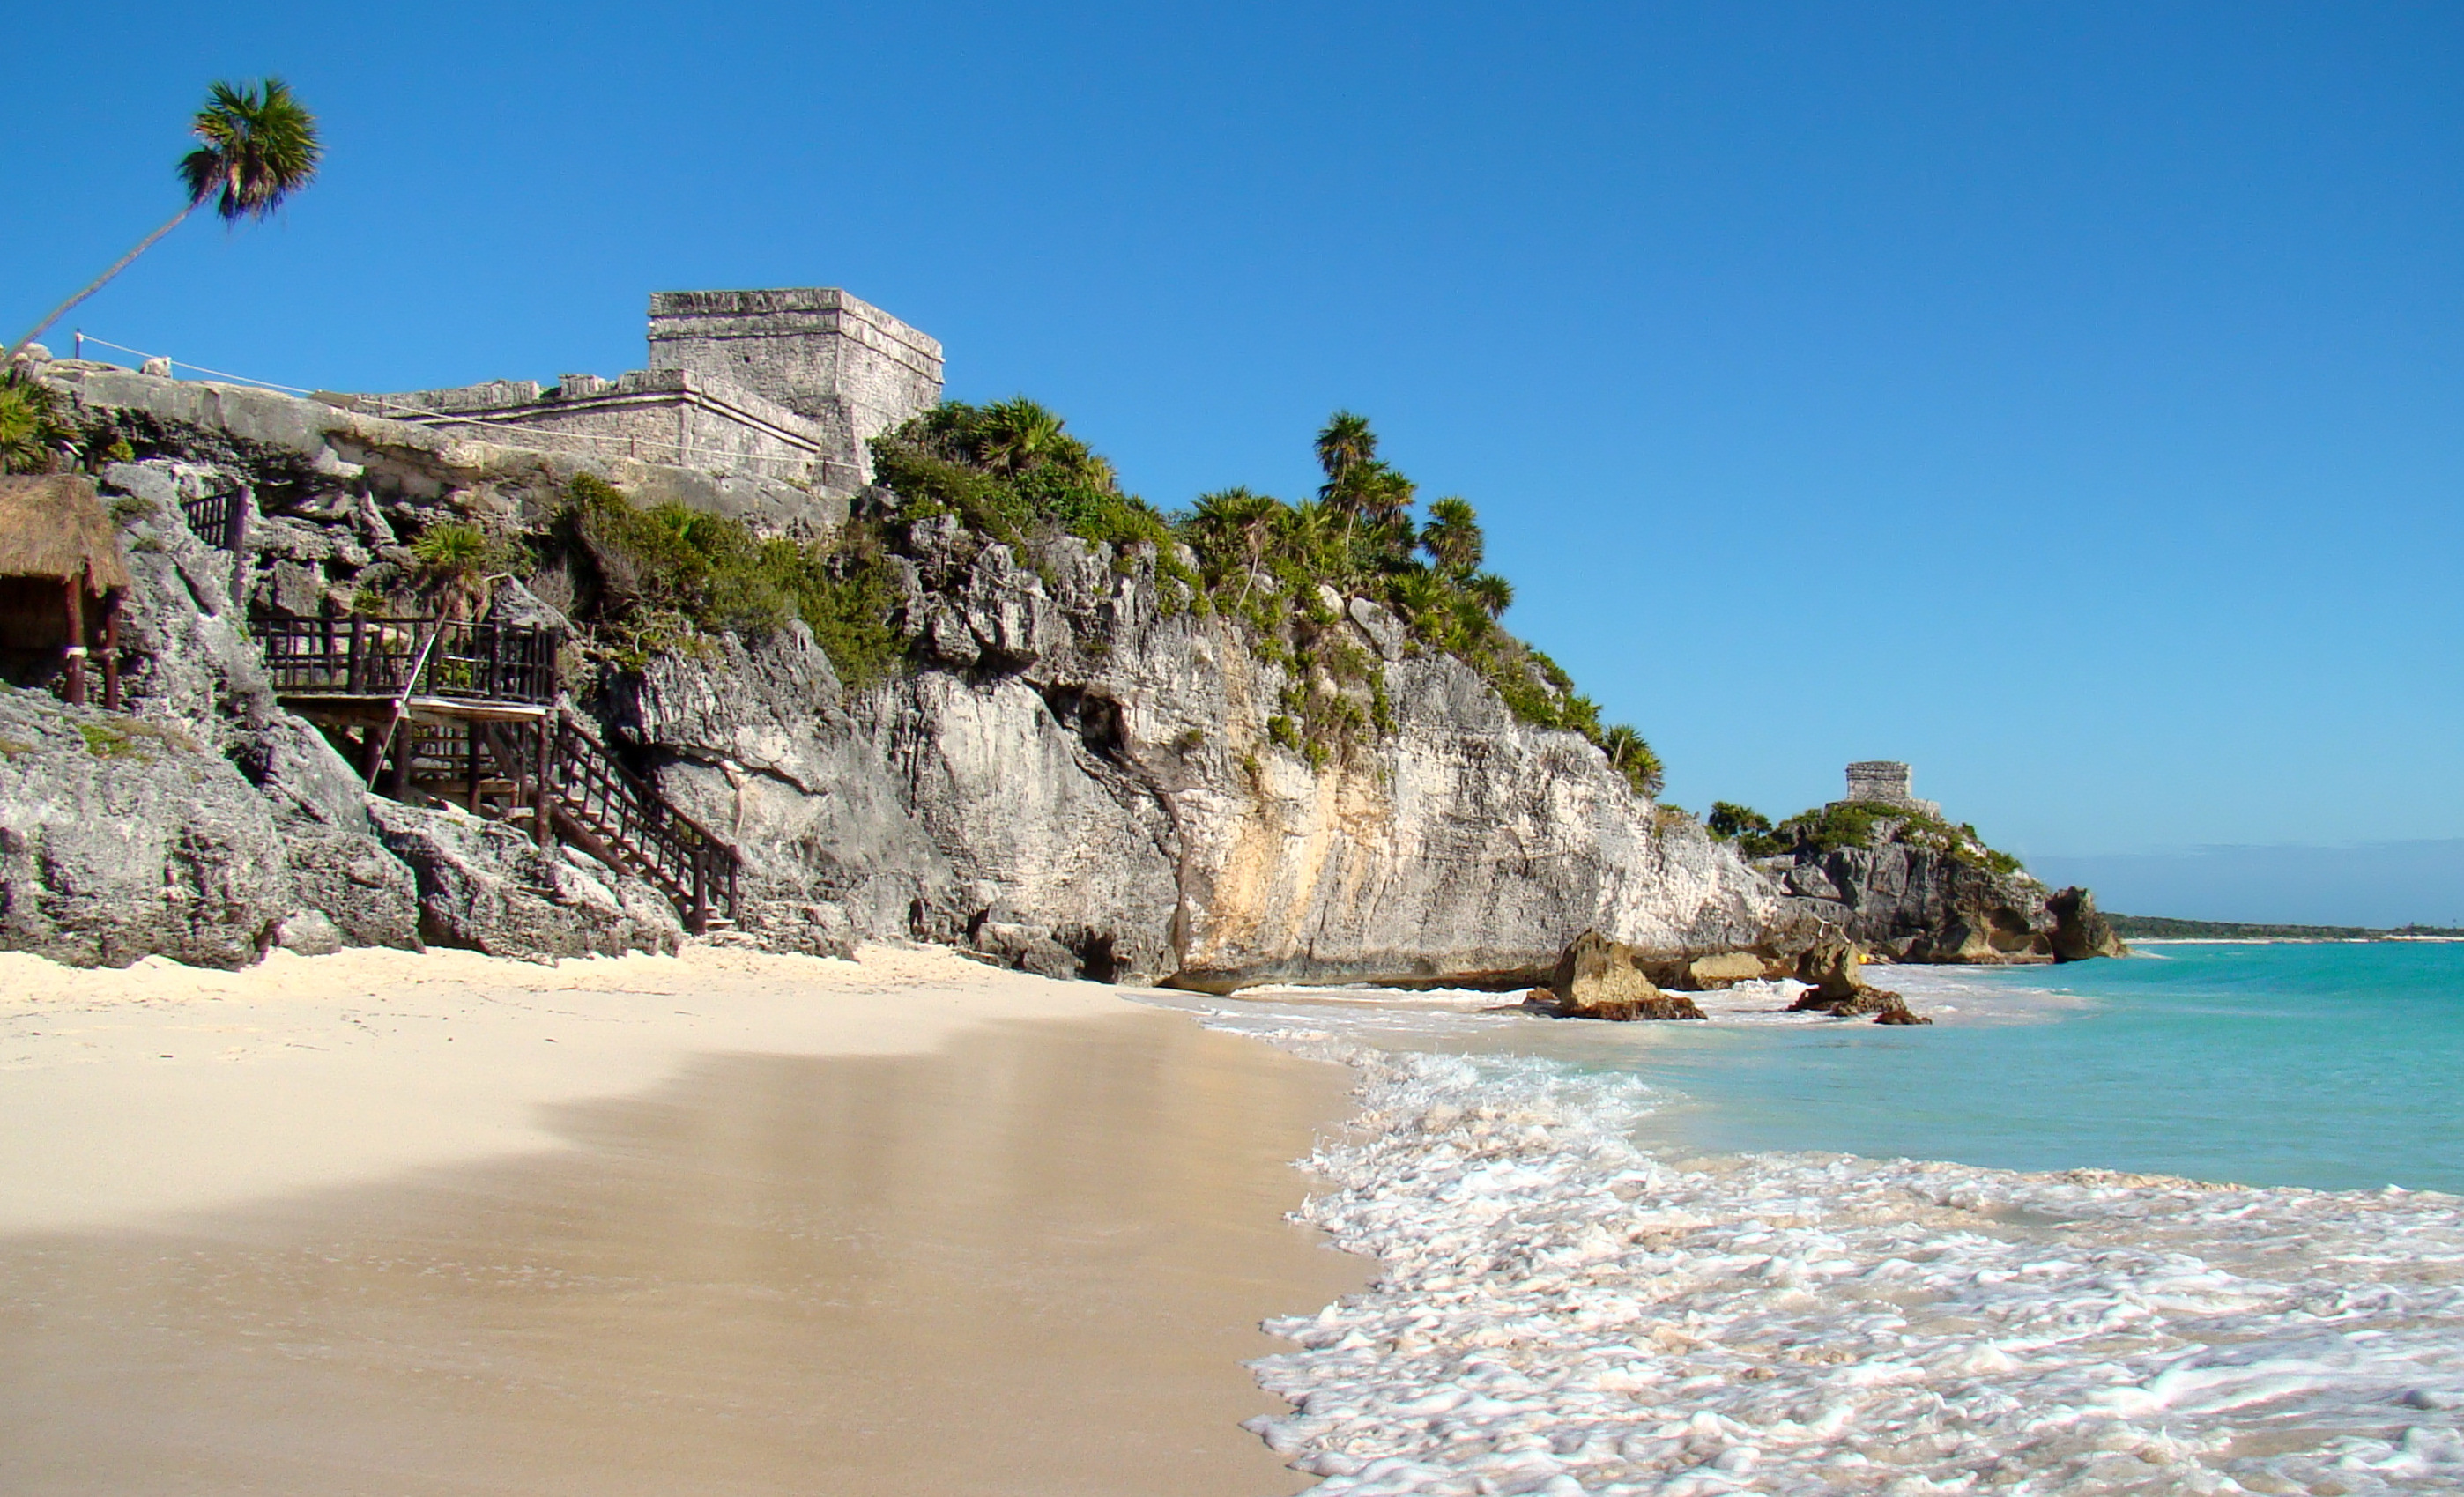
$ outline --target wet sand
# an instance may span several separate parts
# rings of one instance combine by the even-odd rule
[[[1287,1163],[1347,1112],[1344,1075],[1078,984],[1044,983],[928,954],[888,953],[856,967],[771,958],[566,964],[551,973],[457,956],[295,962],[214,1000],[116,1000],[108,977],[61,973],[50,996],[27,992],[28,967],[0,971],[0,1121],[18,1155],[105,1101],[136,1109],[79,1156],[90,1168],[121,1150],[129,1178],[82,1210],[41,1167],[0,1164],[0,1489],[22,1493],[1270,1493],[1305,1486],[1236,1421],[1278,1407],[1239,1364],[1282,1346],[1254,1329],[1262,1316],[1308,1310],[1363,1283],[1367,1267],[1280,1219],[1309,1186]],[[529,1098],[514,1122],[483,1106],[404,1145],[303,1136],[286,1165],[282,1129],[314,1129],[317,1102],[357,1088],[342,1131],[434,1106],[446,1028],[471,1091]],[[142,1063],[208,1029],[245,1058],[198,1063],[151,1116]],[[251,1194],[169,1177],[137,1157],[148,1131],[186,1170],[210,1172],[219,1147]],[[233,1118],[221,1145],[163,1131],[199,1111]],[[710,1023],[696,1030],[659,1024],[690,993]],[[306,996],[348,975],[354,999]],[[421,1012],[387,1039],[386,1013]]]

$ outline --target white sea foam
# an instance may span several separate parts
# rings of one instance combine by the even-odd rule
[[[1781,1153],[1687,1160],[1653,1156],[1632,1139],[1661,1097],[1633,1076],[1589,1074],[1543,1059],[1397,1052],[1397,1024],[1424,1045],[1428,1015],[1248,1010],[1222,1002],[1200,1006],[1210,1021],[1360,1067],[1365,1109],[1356,1128],[1310,1161],[1331,1185],[1298,1215],[1385,1266],[1371,1291],[1270,1327],[1299,1348],[1255,1364],[1260,1380],[1296,1406],[1252,1426],[1331,1494],[1483,1493],[2376,1492],[2464,1489],[2464,1202],[2449,1196],[2232,1189],[2089,1171],[2040,1177],[1947,1164]]]

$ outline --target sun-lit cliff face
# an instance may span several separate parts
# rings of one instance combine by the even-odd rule
[[[794,629],[708,662],[679,656],[654,663],[625,699],[617,728],[656,752],[662,783],[706,824],[736,830],[785,896],[834,901],[867,930],[894,925],[1053,969],[1221,987],[1265,979],[1534,981],[1573,934],[1595,926],[1658,951],[1693,953],[1752,942],[1770,927],[1780,893],[1688,820],[1662,817],[1579,735],[1519,723],[1473,670],[1443,654],[1410,651],[1383,609],[1359,602],[1348,609],[1361,649],[1379,650],[1393,727],[1316,764],[1269,733],[1288,670],[1255,658],[1233,622],[1165,606],[1152,556],[1060,537],[1029,560],[948,528],[923,537],[902,607],[922,618],[914,667],[831,710],[827,661]]]
[[[1317,653],[1342,652],[1361,704],[1344,735],[1298,736],[1292,709],[1311,662],[1272,652],[1236,618],[1190,607],[1189,554],[1158,541],[1093,542],[1062,533],[1006,545],[944,516],[907,522],[875,566],[894,666],[852,692],[802,621],[567,663],[576,706],[668,796],[743,852],[742,906],[732,939],[823,950],[852,936],[913,936],[965,944],[1015,964],[1088,976],[1222,985],[1265,978],[1527,980],[1586,926],[1675,953],[1753,940],[1778,902],[1777,891],[1686,819],[1662,817],[1582,734],[1521,721],[1476,668],[1419,642],[1388,607],[1334,593],[1317,601]],[[138,649],[209,631],[215,650],[162,649],[131,671],[138,710],[178,717],[224,764],[258,765],[257,793],[300,802],[286,786],[313,781],[326,865],[359,858],[397,875],[355,885],[301,866],[234,914],[236,950],[293,929],[407,931],[406,858],[420,874],[417,922],[429,939],[469,940],[492,919],[521,925],[532,955],[591,947],[583,919],[547,916],[599,903],[635,922],[646,904],[618,873],[572,853],[544,862],[442,812],[360,799],[352,772],[272,701],[249,653],[247,615],[326,611],[402,580],[411,545],[436,525],[472,524],[516,539],[553,531],[576,461],[447,438],[307,402],[97,369],[57,369],[59,387],[122,448],[98,477],[147,564],[129,626]],[[753,522],[793,496],[631,464],[606,471],[618,488]],[[178,499],[209,492],[242,494],[254,517],[238,556],[209,548],[179,526]],[[531,580],[570,608],[573,579],[549,566]],[[380,915],[339,909],[343,885],[389,904]],[[496,606],[538,607],[518,586],[499,584]],[[803,515],[807,539],[845,521]],[[646,926],[625,943],[668,940]]]
[[[924,937],[1045,973],[1223,988],[1260,980],[1535,982],[1574,935],[1595,929],[1658,961],[1752,947],[1778,963],[1897,888],[1816,889],[1813,873],[1761,868],[1649,795],[1657,765],[1637,735],[1610,728],[1540,656],[1498,629],[1469,520],[1383,555],[1354,534],[1322,574],[1260,552],[1237,568],[1248,510],[1332,544],[1308,507],[1219,504],[1220,544],[1186,545],[1089,457],[1045,498],[1097,534],[1009,520],[976,475],[935,456],[956,506],[887,485],[837,501],[786,486],[478,444],[306,401],[94,367],[55,367],[140,577],[127,612],[132,702],[202,745],[195,772],[275,807],[247,848],[216,854],[213,827],[148,827],[114,877],[140,905],[208,872],[258,867],[249,897],[131,925],[101,944],[53,932],[34,942],[105,960],[190,948],[243,954],[272,941],[433,940],[535,957],[673,944],[659,897],[622,869],[449,809],[365,795],[362,775],[274,697],[248,636],[251,618],[343,615],[376,598],[405,608],[450,530],[488,560],[495,617],[573,630],[561,666],[570,710],[653,787],[741,855],[740,900],[716,938],[789,950],[836,951],[856,937]],[[46,886],[45,837],[69,845],[83,811],[63,805],[1,873],[29,911],[87,909]],[[210,546],[181,523],[183,500],[235,495],[251,522]],[[2007,947],[1986,935],[1895,948],[1920,958]],[[236,801],[215,825],[257,827]]]

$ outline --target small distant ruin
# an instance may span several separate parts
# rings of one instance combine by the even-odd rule
[[[944,355],[939,341],[839,289],[797,289],[653,293],[649,305],[649,367],[609,379],[583,373],[563,374],[556,385],[502,380],[451,388],[331,397],[334,402],[366,414],[473,434],[508,427],[550,437],[519,443],[601,458],[624,457],[719,475],[777,479],[831,494],[849,495],[872,479],[869,441],[938,403],[943,387]]]
[[[1847,794],[1844,801],[1833,804],[1883,804],[1939,819],[1942,813],[1939,803],[1916,799],[1912,794],[1912,770],[1908,762],[1874,760],[1853,762],[1846,766]]]

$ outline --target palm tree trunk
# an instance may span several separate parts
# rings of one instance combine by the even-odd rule
[[[96,279],[58,306],[15,343],[0,361],[0,366],[4,366],[70,310],[94,294],[123,270],[146,250],[181,224],[204,199],[200,197],[192,201],[178,213],[147,236]]]

